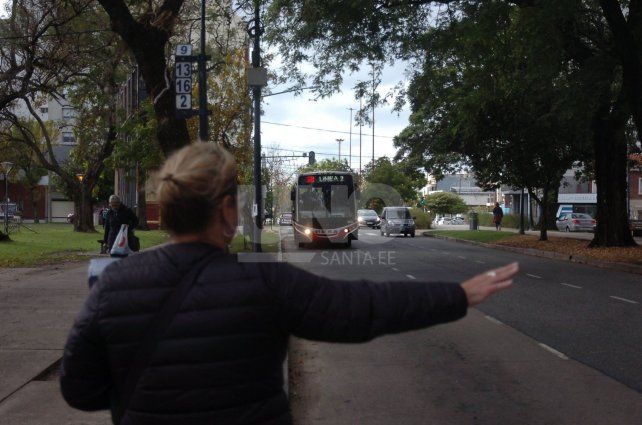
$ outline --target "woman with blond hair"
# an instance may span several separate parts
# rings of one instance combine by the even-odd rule
[[[227,250],[237,228],[236,167],[231,154],[213,144],[196,143],[171,155],[160,172],[159,196],[162,219],[172,236],[170,244],[126,258],[108,267],[96,282],[72,329],[64,351],[60,380],[63,397],[71,406],[84,410],[111,409],[114,424],[292,424],[289,403],[283,388],[283,367],[289,335],[329,342],[366,342],[378,336],[426,327],[462,318],[469,307],[477,304],[491,294],[509,286],[518,266],[514,264],[479,275],[461,284],[408,281],[377,283],[364,280],[345,282],[317,276],[286,263],[243,263]]]

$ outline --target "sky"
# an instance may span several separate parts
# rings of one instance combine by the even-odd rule
[[[280,152],[284,155],[300,154],[310,151],[315,151],[317,160],[332,157],[338,157],[339,149],[337,138],[345,139],[341,145],[341,157],[346,160],[350,150],[350,108],[359,108],[359,101],[355,100],[352,88],[358,79],[368,79],[366,68],[364,71],[353,75],[347,75],[340,92],[328,98],[316,100],[312,100],[313,94],[305,92],[299,96],[289,93],[264,98],[261,133],[264,152],[271,147],[277,147],[283,151],[270,150],[274,153]],[[394,155],[393,138],[407,125],[409,113],[407,108],[400,113],[392,112],[392,105],[379,107],[375,111],[375,157]],[[379,93],[383,94],[404,79],[404,68],[402,64],[384,68]],[[362,166],[372,159],[372,128],[365,126],[362,129]],[[359,126],[352,126],[352,168],[359,169]],[[307,163],[307,158],[288,160],[290,167]],[[0,16],[5,16],[4,9],[9,0],[0,0]],[[274,94],[289,87],[273,87],[269,88]],[[329,131],[311,130],[315,128]]]
[[[350,150],[350,108],[359,109],[359,102],[355,98],[352,88],[359,78],[367,79],[367,70],[346,78],[341,92],[325,99],[313,100],[313,93],[305,92],[297,97],[290,93],[265,98],[262,130],[262,145],[266,147],[277,146],[281,149],[290,149],[299,152],[315,151],[317,160],[332,157],[336,158],[339,154],[339,144],[335,139],[340,138],[345,140],[341,144],[341,158],[347,160]],[[407,125],[409,113],[407,108],[399,113],[392,111],[392,105],[375,108],[375,157],[394,156],[393,138]],[[398,65],[384,69],[381,85],[378,90],[382,95],[403,79],[403,66]],[[362,166],[372,159],[372,127],[362,126]],[[355,124],[353,110],[352,131],[352,168],[359,169],[359,127]],[[287,87],[271,87],[271,92],[277,92]],[[270,124],[268,123],[286,124],[293,127]],[[304,158],[297,163],[306,163]]]

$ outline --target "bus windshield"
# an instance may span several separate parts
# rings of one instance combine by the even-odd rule
[[[298,201],[297,210],[299,218],[320,218],[343,217],[351,217],[354,213],[354,202],[351,197],[353,191],[351,175],[318,175],[316,176],[301,176],[299,180],[298,192]]]

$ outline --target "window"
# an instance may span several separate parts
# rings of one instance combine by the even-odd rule
[[[62,143],[65,144],[75,144],[75,138],[72,132],[63,132],[62,135]]]
[[[63,107],[62,111],[63,115],[63,119],[71,119],[75,117],[76,115],[74,109],[70,107]]]
[[[47,114],[48,112],[48,107],[42,107],[41,106],[40,111],[42,114]]]

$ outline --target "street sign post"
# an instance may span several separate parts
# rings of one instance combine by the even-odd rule
[[[192,55],[193,49],[191,45],[187,44],[181,44],[176,47],[175,55],[174,77],[176,98],[175,102],[176,114],[177,118],[187,118],[198,115],[198,111],[192,109],[192,91],[193,83],[192,79],[193,71],[193,62],[197,61],[198,57]]]

